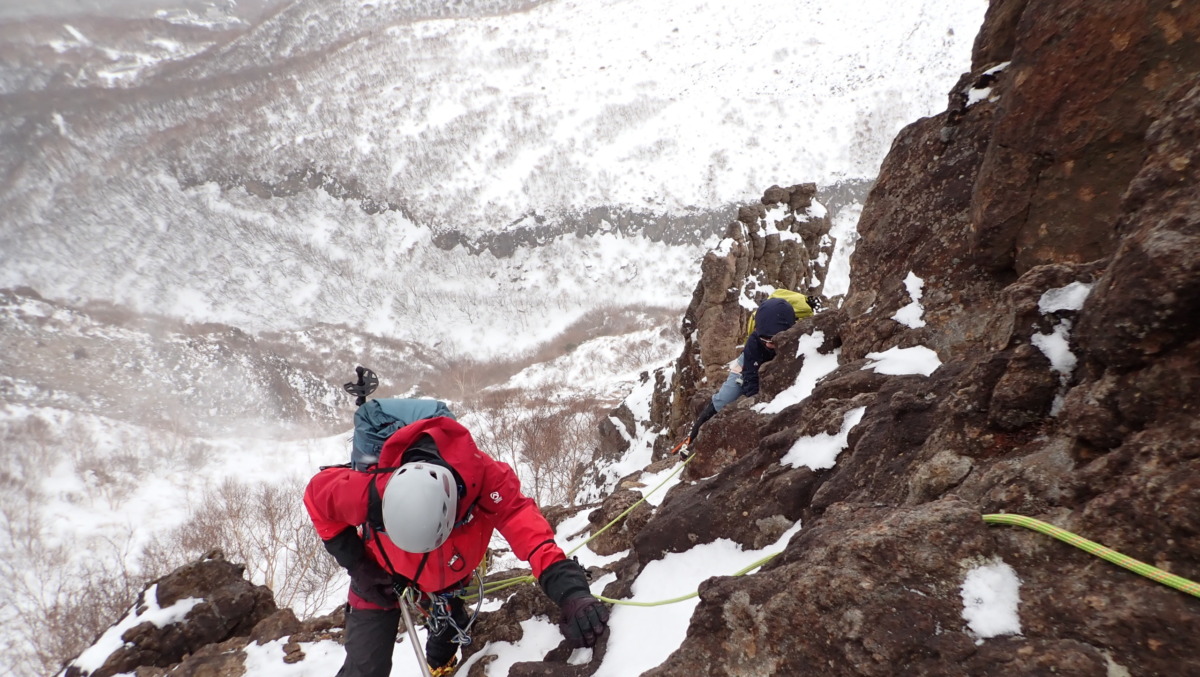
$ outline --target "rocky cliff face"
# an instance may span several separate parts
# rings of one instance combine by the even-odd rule
[[[701,277],[682,322],[684,347],[668,387],[661,388],[650,415],[659,428],[682,434],[713,391],[725,380],[728,363],[738,355],[749,317],[756,305],[778,288],[819,295],[833,243],[827,236],[831,226],[824,206],[814,201],[817,187],[810,183],[784,188],[774,186],[765,192],[760,203],[739,208],[736,221],[730,223],[718,248],[707,253],[701,262]],[[670,438],[664,436],[659,444],[666,444]]]
[[[773,542],[799,520],[804,526],[781,554],[752,576],[709,578],[683,644],[652,675],[1200,675],[1198,599],[1135,575],[1038,533],[983,523],[981,514],[1007,512],[1035,516],[1187,578],[1200,579],[1200,423],[1200,12],[1178,0],[1096,3],[1083,0],[994,0],[976,44],[973,68],[951,93],[948,111],[912,124],[897,137],[861,217],[851,290],[840,307],[819,313],[780,336],[779,357],[764,368],[760,404],[791,387],[813,354],[837,355],[837,364],[804,399],[772,414],[737,403],[707,423],[683,482],[655,510],[643,505],[602,544],[605,552],[630,552],[609,569],[619,577],[604,593],[619,598],[649,561],[724,537],[755,549]],[[685,349],[674,370],[662,373],[650,423],[663,432],[661,457],[720,379],[746,314],[737,297],[774,285],[819,293],[821,237],[828,226],[811,207],[811,187],[772,190],[730,228],[730,249],[708,255],[684,325]],[[962,585],[968,569],[996,559],[1008,563],[1021,579],[1020,633],[981,639],[963,619]],[[475,643],[517,636],[520,619],[554,611],[531,589],[480,622]],[[926,375],[871,368],[882,351],[912,348],[935,352],[939,366]],[[804,439],[845,434],[845,443],[831,468],[784,461]],[[510,674],[587,675],[597,665],[572,666],[558,650],[541,663],[518,663]],[[633,503],[629,491],[617,491],[596,513],[596,528]]]
[[[785,336],[779,358],[763,371],[767,399],[793,383],[804,362],[794,356],[799,338],[821,332],[824,352],[839,350],[839,367],[820,382],[809,398],[769,418],[737,405],[713,419],[696,445],[701,459],[713,459],[692,486],[676,489],[637,537],[639,560],[723,536],[751,545],[769,536],[771,515],[803,520],[804,530],[758,576],[709,580],[683,646],[655,674],[1013,675],[1200,674],[1200,659],[1189,641],[1200,629],[1197,601],[1035,533],[984,525],[979,515],[1006,511],[1038,517],[1183,576],[1200,578],[1200,449],[1195,442],[1200,385],[1197,287],[1200,283],[1200,85],[1200,15],[1178,2],[1085,3],[1080,0],[994,1],[976,45],[973,72],[963,77],[945,114],[919,121],[899,134],[861,217],[851,290],[841,308],[802,322]],[[1023,582],[1020,635],[977,642],[963,622],[960,588],[966,566],[994,557],[1011,564]],[[866,407],[832,470],[790,467],[780,459],[802,437],[839,432],[848,411]],[[935,350],[942,365],[930,375],[885,375],[864,369],[871,353],[920,346]],[[923,281],[923,326],[894,319],[914,299],[904,281],[911,273]],[[1087,297],[1078,305],[1059,302],[1071,293]]]

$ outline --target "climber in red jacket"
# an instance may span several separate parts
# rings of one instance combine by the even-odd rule
[[[325,547],[351,577],[344,643],[347,655],[338,677],[385,677],[390,673],[392,652],[401,616],[396,592],[410,586],[438,600],[439,594],[456,591],[466,585],[484,556],[494,530],[498,528],[518,557],[529,563],[543,590],[562,610],[561,629],[574,646],[592,646],[607,627],[608,609],[590,593],[586,572],[554,542],[554,532],[534,502],[523,493],[513,469],[478,450],[469,432],[452,418],[440,417],[415,422],[395,432],[382,447],[378,468],[398,468],[388,472],[363,472],[344,467],[325,468],[309,482],[303,501]],[[451,622],[430,633],[425,654],[433,674],[448,674],[455,662],[457,635],[468,622],[461,597],[449,597]]]

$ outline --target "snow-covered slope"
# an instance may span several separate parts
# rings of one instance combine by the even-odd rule
[[[605,0],[601,2],[545,2],[523,12],[449,20],[397,18],[395,3],[304,2],[273,12],[245,38],[141,77],[124,90],[12,95],[0,101],[0,216],[0,286],[27,284],[48,297],[106,299],[141,310],[233,323],[252,330],[341,321],[396,338],[418,340],[431,326],[442,332],[470,325],[478,341],[458,344],[458,350],[529,347],[602,302],[654,298],[682,306],[690,290],[689,263],[729,216],[704,216],[756,198],[770,185],[871,177],[900,124],[938,109],[963,66],[985,2],[730,2]],[[511,259],[472,255],[470,243],[541,222],[545,230]],[[663,245],[632,234],[689,217],[703,223],[686,243]],[[313,35],[301,43],[283,37],[300,29]],[[629,226],[631,213],[647,226]]]
[[[386,11],[393,3],[309,3],[304,25],[319,33],[364,13],[378,20],[373,30],[314,59],[297,58],[292,47],[277,48],[286,58],[263,85],[275,94],[231,128],[218,117],[205,126],[221,141],[187,158],[192,172],[203,177],[233,147],[246,157],[243,172],[269,180],[307,162],[335,169],[350,168],[369,195],[403,197],[407,210],[421,221],[479,231],[514,221],[528,212],[619,205],[671,211],[687,207],[713,207],[753,197],[773,182],[804,179],[827,183],[840,178],[872,176],[898,127],[942,103],[948,83],[958,76],[983,3],[885,3],[874,0],[834,3],[782,3],[770,0],[716,5],[697,0],[642,2],[545,2],[526,12],[469,20],[400,22]]]

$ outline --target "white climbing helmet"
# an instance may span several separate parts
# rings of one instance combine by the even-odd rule
[[[420,461],[403,464],[391,477],[382,495],[382,518],[387,535],[396,546],[407,552],[422,553],[433,551],[446,541],[453,527],[457,509],[457,489],[453,474],[446,466]]]

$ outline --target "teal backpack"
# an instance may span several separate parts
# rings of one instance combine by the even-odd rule
[[[385,398],[366,400],[366,396],[373,392],[379,381],[372,371],[358,366],[359,383],[346,383],[345,390],[358,398],[358,407],[355,413],[351,465],[355,470],[364,470],[378,462],[379,455],[386,440],[399,429],[420,420],[442,416],[456,419],[444,402],[433,399]]]

